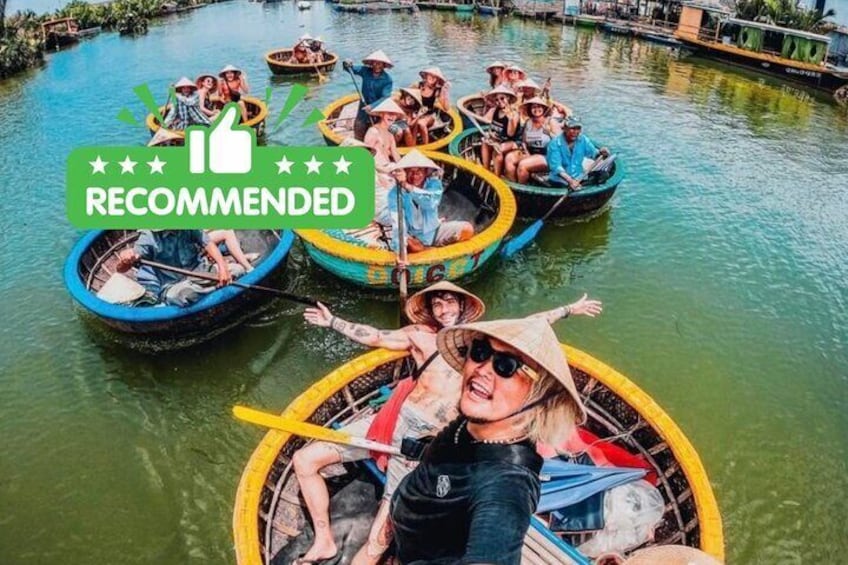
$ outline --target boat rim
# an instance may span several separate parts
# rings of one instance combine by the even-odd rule
[[[497,193],[499,200],[498,212],[491,224],[468,240],[439,247],[431,247],[424,251],[408,255],[408,265],[425,265],[470,255],[487,248],[503,239],[511,228],[517,213],[517,206],[514,195],[505,182],[475,163],[444,153],[429,151],[423,151],[424,155],[437,162],[447,163],[465,170],[487,182]],[[396,253],[389,250],[369,248],[335,238],[320,230],[312,229],[295,229],[295,233],[307,243],[332,255],[370,265],[395,265],[397,261]]]
[[[276,60],[272,58],[273,55],[285,51],[292,52],[293,48],[281,48],[268,51],[265,56],[266,63],[270,65],[280,66],[286,68],[309,70],[314,70],[315,67],[321,67],[337,63],[339,58],[337,53],[325,52],[331,56],[329,60],[313,63],[290,63]]]
[[[268,113],[268,107],[265,102],[257,98],[249,96],[243,96],[241,99],[247,103],[257,106],[260,112],[252,118],[241,124],[241,126],[253,128],[264,121],[267,117]],[[149,113],[146,117],[145,122],[148,129],[151,133],[155,134],[161,127],[153,113]],[[174,130],[169,130],[182,138],[186,137],[184,131]],[[159,106],[160,113],[165,106]]]
[[[418,145],[411,147],[398,147],[399,154],[403,155],[414,149],[421,151],[435,151],[446,148],[463,130],[462,120],[456,106],[452,105],[451,109],[445,112],[450,116],[452,125],[452,130],[447,136],[423,145]],[[346,105],[359,99],[359,94],[352,93],[335,100],[326,106],[322,111],[325,117],[332,115],[332,113]],[[333,144],[338,145],[345,139],[326,125],[326,118],[318,122],[318,128],[324,138],[330,140]]]
[[[682,469],[692,490],[698,518],[701,550],[724,562],[724,535],[719,508],[704,466],[694,447],[677,424],[671,418],[646,392],[621,373],[585,352],[572,346],[561,344],[569,365],[586,373],[620,397],[647,422],[668,445]],[[241,565],[261,565],[258,514],[261,494],[270,471],[279,453],[292,434],[276,430],[269,430],[252,453],[240,479],[236,494],[233,517],[233,530],[237,562]],[[359,356],[334,369],[295,398],[283,411],[282,416],[290,419],[307,420],[319,406],[339,391],[355,377],[373,370],[380,366],[406,357],[408,352],[377,349]]]
[[[74,246],[65,263],[64,270],[65,284],[74,300],[89,311],[101,317],[123,322],[157,322],[173,320],[193,315],[224,303],[245,292],[254,292],[231,284],[217,291],[205,295],[191,305],[185,307],[171,306],[147,307],[137,307],[110,303],[100,299],[86,287],[78,271],[79,262],[94,242],[106,232],[116,230],[94,230],[84,235]],[[291,230],[281,230],[279,242],[265,258],[250,272],[239,278],[238,282],[248,284],[257,284],[285,261],[294,241],[294,235]]]

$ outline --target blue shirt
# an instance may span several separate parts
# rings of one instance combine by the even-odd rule
[[[577,179],[583,175],[583,158],[595,159],[599,152],[597,148],[590,139],[581,133],[574,142],[573,148],[570,150],[563,134],[559,135],[549,143],[547,147],[546,158],[549,171],[549,180],[556,182],[563,182],[560,173],[564,172],[572,178]]]
[[[161,231],[139,230],[139,236],[134,246],[134,251],[142,258],[184,269],[193,270],[197,267],[201,260],[201,254],[209,240],[207,235],[201,230],[165,230]],[[158,297],[165,288],[183,279],[183,275],[157,269],[145,265],[138,268],[137,281],[153,294]]]
[[[370,67],[362,65],[357,65],[352,68],[353,73],[362,77],[361,94],[366,105],[371,105],[372,108],[392,95],[393,82],[391,77],[385,70],[381,72],[379,76],[375,76]],[[358,117],[362,118],[367,115],[360,104]]]
[[[416,189],[411,192],[400,188],[404,211],[404,223],[407,235],[415,237],[425,245],[431,246],[435,238],[440,222],[438,210],[443,192],[443,184],[438,178],[430,177],[425,181],[423,189]],[[398,250],[398,233],[397,216],[398,204],[397,191],[400,187],[396,184],[389,191],[387,196],[388,212],[391,221],[392,233],[390,246],[394,250]]]

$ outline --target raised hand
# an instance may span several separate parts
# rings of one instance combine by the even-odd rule
[[[588,299],[588,294],[585,293],[579,300],[567,306],[571,315],[585,315],[589,317],[595,317],[603,312],[602,301],[592,299]]]
[[[321,327],[330,327],[333,316],[329,309],[318,301],[317,308],[311,307],[304,310],[304,319],[309,323]]]

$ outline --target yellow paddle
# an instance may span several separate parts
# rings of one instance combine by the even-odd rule
[[[240,420],[274,429],[280,430],[300,436],[328,442],[342,444],[395,455],[401,455],[400,449],[393,446],[353,436],[347,433],[304,422],[290,419],[242,406],[233,406],[233,415]]]

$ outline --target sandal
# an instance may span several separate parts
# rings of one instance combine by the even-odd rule
[[[339,559],[341,555],[341,552],[337,552],[336,554],[327,558],[315,559],[311,560],[302,558],[306,553],[301,554],[291,565],[334,565]]]

